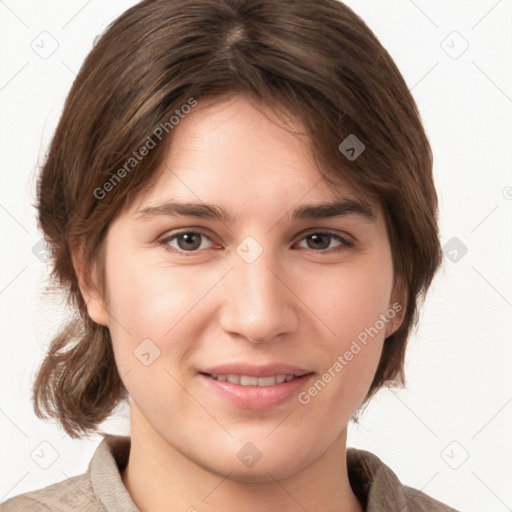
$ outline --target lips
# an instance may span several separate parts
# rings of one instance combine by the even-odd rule
[[[307,383],[314,372],[300,367],[279,363],[255,366],[241,363],[235,363],[203,369],[197,373],[209,392],[213,392],[219,397],[237,408],[248,409],[271,409],[283,404],[288,401],[299,392]]]

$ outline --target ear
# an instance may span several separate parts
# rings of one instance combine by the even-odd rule
[[[388,307],[388,311],[387,315],[390,319],[388,323],[387,323],[385,336],[386,338],[395,333],[403,323],[407,306],[407,287],[401,278],[397,277],[393,289]]]
[[[105,302],[98,288],[97,283],[95,268],[93,270],[92,275],[86,275],[84,262],[82,245],[72,248],[72,258],[73,264],[79,283],[80,290],[83,298],[87,306],[88,313],[91,319],[96,323],[108,327],[109,317]]]

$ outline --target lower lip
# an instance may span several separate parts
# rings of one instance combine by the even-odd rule
[[[222,398],[226,400],[236,407],[244,409],[263,410],[272,409],[278,407],[297,395],[301,389],[305,387],[313,374],[305,375],[292,380],[270,386],[245,386],[225,381],[218,381],[204,374],[197,374],[209,389],[216,393]]]

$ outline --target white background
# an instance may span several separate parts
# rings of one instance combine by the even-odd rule
[[[350,426],[349,445],[372,451],[396,472],[401,481],[466,512],[503,512],[512,509],[512,387],[510,373],[512,358],[512,170],[510,152],[512,141],[512,29],[512,4],[510,0],[453,1],[401,0],[351,0],[346,2],[363,18],[395,59],[419,106],[435,154],[435,178],[440,200],[443,246],[455,236],[468,252],[453,263],[447,256],[424,307],[419,330],[410,341],[407,358],[407,389],[381,391],[365,412],[359,426]],[[0,1],[0,105],[1,109],[0,144],[1,299],[0,444],[0,500],[83,473],[101,437],[72,441],[59,427],[35,418],[30,399],[32,378],[51,336],[66,312],[42,293],[48,269],[32,250],[42,236],[36,229],[34,176],[59,117],[67,93],[96,36],[118,15],[136,2],[124,0]],[[127,432],[126,408],[108,425],[111,432]]]

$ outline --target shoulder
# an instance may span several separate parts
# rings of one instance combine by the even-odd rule
[[[61,512],[71,510],[103,510],[102,504],[96,500],[88,473],[69,478],[65,480],[40,489],[28,492],[14,497],[0,504],[0,512],[46,512],[50,511]]]
[[[16,496],[0,504],[0,512],[68,512],[78,510],[82,512],[100,512],[108,510],[123,510],[123,512],[139,512],[122,481],[121,472],[126,465],[130,449],[130,437],[106,434],[96,450],[85,473],[67,479],[43,488]]]
[[[349,447],[347,451],[347,464],[350,483],[354,492],[365,506],[365,510],[369,512],[377,512],[394,509],[398,509],[402,512],[458,512],[457,510],[437,500],[418,490],[402,484],[394,472],[375,455],[370,452]]]
[[[411,511],[426,512],[460,512],[455,509],[439,501],[416,489],[403,485],[402,490],[405,496],[405,500]]]
[[[10,499],[5,502],[0,504],[0,512],[46,512],[51,509],[49,509],[44,505],[32,498],[31,498],[24,494],[17,496]]]

